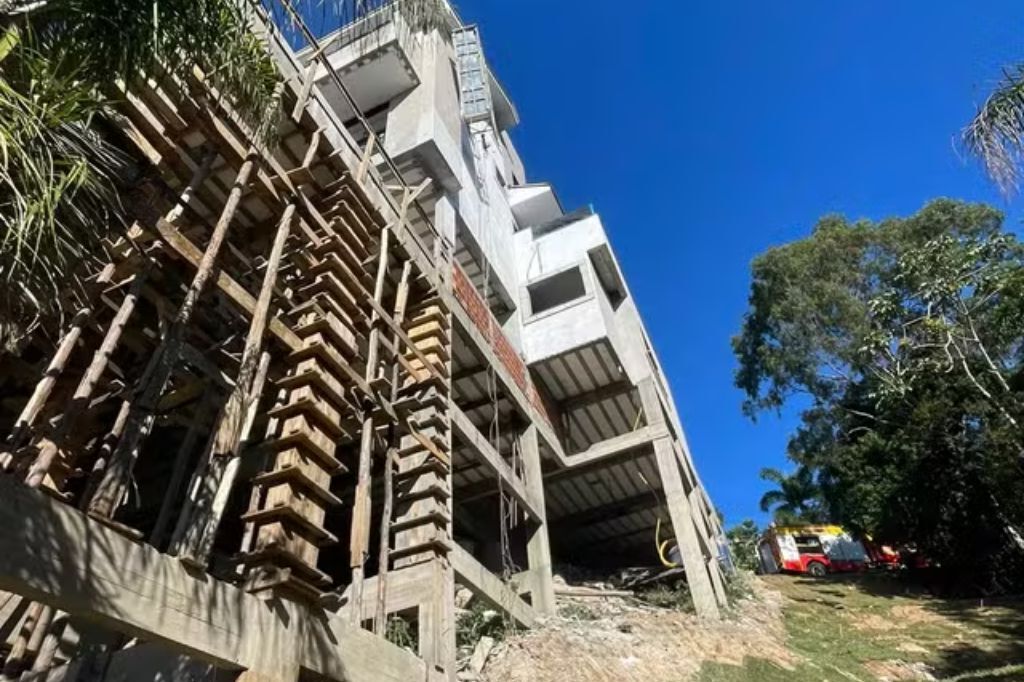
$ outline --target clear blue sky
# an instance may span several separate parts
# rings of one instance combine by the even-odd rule
[[[729,344],[747,304],[750,259],[768,247],[805,236],[820,215],[831,212],[874,218],[913,212],[931,198],[941,196],[990,201],[1007,208],[974,164],[958,157],[953,139],[998,77],[1002,66],[1024,59],[1024,4],[1018,0],[940,0],[840,2],[809,0],[682,1],[456,0],[465,21],[479,23],[490,62],[518,107],[523,122],[513,135],[532,180],[554,182],[567,209],[591,202],[601,214],[670,379],[701,476],[730,524],[749,516],[764,521],[756,506],[764,487],[757,475],[762,466],[787,467],[784,450],[794,418],[765,415],[754,425],[740,413],[741,394],[731,384],[735,364]],[[1021,201],[1016,201],[1010,220],[1018,224]]]

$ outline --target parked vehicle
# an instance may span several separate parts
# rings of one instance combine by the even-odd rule
[[[807,525],[779,526],[771,525],[759,541],[758,552],[762,572],[767,573],[785,572],[820,577],[830,573],[860,572],[867,569],[870,561],[868,553],[861,541],[854,538],[839,525]]]

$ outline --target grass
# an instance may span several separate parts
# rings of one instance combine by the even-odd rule
[[[939,680],[1008,682],[1024,680],[1024,600],[1006,600],[982,603],[977,600],[937,599],[914,589],[889,576],[869,575],[818,580],[787,576],[769,576],[764,579],[770,588],[781,591],[786,598],[784,617],[788,646],[800,661],[794,670],[787,670],[773,662],[748,658],[742,666],[706,663],[701,669],[700,682],[811,682],[897,678],[901,668],[906,676],[898,679],[913,679],[911,665],[928,671]]]

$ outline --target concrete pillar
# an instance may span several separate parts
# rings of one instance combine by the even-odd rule
[[[671,436],[667,434],[654,440],[654,446],[659,474],[677,545],[681,554],[688,584],[697,614],[703,618],[716,619],[720,617],[719,604],[707,562],[708,557],[702,550],[697,526],[683,481],[681,468]],[[664,412],[652,379],[646,379],[638,384],[641,401],[648,425],[665,424]]]
[[[718,602],[697,534],[696,528],[685,493],[679,468],[669,438],[658,438],[654,443],[659,473],[675,536],[675,540],[679,548],[695,608],[699,616],[712,619],[719,618]]]
[[[720,549],[714,527],[700,500],[701,490],[693,487],[688,494],[689,506],[698,531],[704,538],[709,551],[707,555],[707,566],[711,576],[716,598],[720,606],[726,606],[728,602],[724,582],[724,577],[718,557]]]
[[[530,533],[527,545],[528,560],[532,581],[531,600],[534,610],[540,615],[549,616],[555,614],[556,608],[553,581],[553,570],[546,517],[542,467],[537,426],[530,424],[520,436],[520,441],[524,465],[527,491],[541,517],[539,521],[531,525]]]

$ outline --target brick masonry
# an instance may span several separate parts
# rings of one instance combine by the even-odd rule
[[[453,265],[453,287],[456,298],[461,302],[476,326],[484,336],[503,365],[537,411],[552,427],[556,422],[551,409],[533,383],[526,365],[522,357],[511,344],[469,278],[458,265]]]

